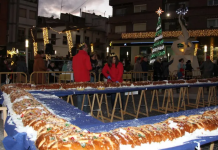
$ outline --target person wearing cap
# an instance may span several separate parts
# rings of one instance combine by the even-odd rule
[[[90,72],[92,69],[90,58],[87,52],[88,48],[87,43],[86,45],[85,43],[80,45],[80,49],[78,53],[73,57],[72,65],[72,69],[74,72],[74,78],[75,82],[90,82]],[[81,109],[82,107],[83,95],[77,95],[77,100],[78,108]],[[88,107],[87,109],[88,103],[88,98],[89,97],[85,96],[84,107],[84,112],[88,112]]]
[[[123,70],[124,72],[123,64],[121,63],[116,55],[111,55],[111,57],[109,57],[108,62],[103,68],[102,70],[102,74],[108,79],[107,82],[111,82],[122,83],[123,81],[122,76],[123,78]],[[111,101],[112,107],[114,106],[115,98],[116,94],[111,94]],[[121,97],[122,99],[123,95],[121,92]]]
[[[206,59],[206,61],[198,68],[201,70],[203,70],[203,77],[206,78],[210,78],[212,76],[213,72],[214,64],[211,62],[210,57],[211,56],[207,56]]]

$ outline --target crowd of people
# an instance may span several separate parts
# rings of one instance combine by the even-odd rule
[[[101,63],[99,62],[98,64],[98,60],[95,55],[91,55],[91,60],[87,52],[88,48],[86,44],[85,44],[81,46],[79,52],[73,57],[72,68],[73,72],[74,70],[74,78],[75,82],[91,82],[93,81],[92,76],[90,78],[90,72],[92,71],[96,72],[96,70],[100,67]],[[103,75],[107,78],[108,82],[114,82],[118,83],[123,81],[122,79],[124,68],[123,69],[123,64],[121,63],[116,55],[114,55],[108,58],[108,62],[105,64],[102,70]],[[78,95],[77,98],[78,108],[81,109],[82,107],[82,105],[83,95]],[[86,112],[88,112],[88,97],[86,96],[84,102],[84,106],[86,106],[82,109]],[[114,106],[115,96],[115,94],[112,94],[111,97],[111,101],[112,107]]]
[[[179,61],[177,67],[177,79],[192,79],[194,70],[200,70],[203,78],[209,78],[218,76],[218,67],[217,62],[215,59],[213,62],[211,61],[209,56],[207,56],[206,59],[206,61],[199,65],[201,66],[197,68],[193,68],[191,64],[191,60],[189,60],[185,63],[184,59],[183,58],[179,59]],[[164,80],[168,80],[170,76],[169,66],[174,62],[174,58],[170,61],[169,61],[165,58],[162,59],[162,60],[159,58],[157,58],[153,65],[153,80],[156,81]]]
[[[125,67],[129,63],[126,61],[121,62],[115,54],[111,55],[106,58],[107,61],[103,61],[99,56],[94,53],[89,56],[87,52],[88,48],[86,44],[85,44],[80,47],[79,52],[72,58],[68,57],[63,61],[51,61],[47,64],[45,63],[44,58],[45,56],[44,51],[38,51],[34,59],[33,71],[38,73],[33,75],[33,79],[35,84],[41,84],[49,82],[50,83],[57,83],[59,77],[59,73],[51,73],[56,71],[67,72],[73,71],[74,82],[94,82],[99,79],[100,71],[107,80],[107,82],[114,82],[118,83],[123,81],[123,74],[125,71]],[[13,59],[4,57],[0,57],[0,72],[22,72],[27,73],[27,69],[24,56],[16,56]],[[156,81],[164,80],[168,80],[170,72],[169,67],[175,60],[168,61],[168,59],[164,58],[163,59],[157,58],[153,65],[153,80]],[[147,71],[151,70],[147,56],[142,58],[137,58],[134,67],[133,72],[142,72],[142,74],[136,74],[132,77],[139,81],[144,77],[147,77]],[[212,62],[211,61],[209,56],[207,56],[207,60],[200,65],[199,69],[203,71],[203,77],[208,78],[212,76],[218,76],[218,67],[216,61]],[[186,72],[192,72],[194,69],[191,64],[191,61],[189,60],[185,63],[183,58],[181,58],[178,63],[178,70],[177,75],[178,79],[189,78],[193,76]],[[6,84],[12,81],[25,82],[26,77],[21,74],[17,74],[19,75],[13,76],[1,75],[1,85]],[[78,95],[77,98],[78,108],[82,108],[83,95]],[[111,103],[112,107],[114,106],[115,94],[111,94]],[[84,106],[88,106],[88,98],[86,95]],[[47,76],[39,71],[49,71],[48,76]],[[84,107],[84,111],[87,111],[87,107]],[[95,74],[90,75],[91,72],[94,72]],[[121,94],[121,98],[123,98],[123,94]]]
[[[23,56],[16,56],[12,58],[11,57],[9,54],[8,57],[4,56],[0,56],[0,72],[20,72],[27,73],[27,69],[25,61],[25,57]],[[8,84],[12,82],[26,82],[25,79],[26,81],[25,75],[19,74],[15,75],[1,75],[1,85]]]

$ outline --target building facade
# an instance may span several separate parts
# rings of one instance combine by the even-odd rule
[[[194,0],[127,0],[110,0],[110,4],[113,8],[113,16],[108,20],[111,26],[111,30],[109,34],[109,39],[113,44],[110,51],[115,53],[119,56],[121,60],[128,57],[133,65],[135,56],[140,55],[149,55],[151,52],[151,48],[153,45],[154,37],[157,25],[158,16],[155,12],[160,6],[165,12],[161,15],[162,21],[162,27],[165,37],[164,36],[166,54],[174,55],[173,51],[171,50],[171,46],[174,40],[176,40],[178,36],[178,31],[180,31],[180,26],[178,22],[178,15],[175,11],[183,5],[189,8],[189,10],[184,19],[184,23],[190,32],[198,33],[200,34],[192,34],[190,39],[200,50],[206,45],[210,48],[216,50],[218,46],[218,43],[216,43],[218,34],[218,22],[217,13],[218,5],[216,0],[200,0],[197,2]],[[129,55],[127,57],[127,50]]]
[[[108,18],[94,15],[96,14],[91,14],[82,12],[80,17],[69,14],[61,14],[61,15],[60,19],[57,19],[41,17],[38,19],[43,18],[46,20],[46,25],[47,27],[51,27],[53,28],[48,30],[48,36],[50,41],[53,46],[53,48],[56,52],[55,56],[59,56],[66,57],[67,54],[68,56],[69,49],[67,37],[65,31],[70,30],[71,30],[72,41],[74,46],[78,49],[78,45],[84,42],[86,42],[89,46],[93,45],[93,49],[89,48],[89,53],[94,52],[102,56],[105,56],[106,51],[107,33],[107,28],[108,30],[107,24]],[[43,41],[39,42],[38,43],[38,47],[39,51],[44,49],[44,45]],[[42,32],[38,32],[37,34],[37,38],[39,39],[43,38],[43,36]],[[43,26],[42,22],[38,22],[39,26]],[[58,32],[62,32],[63,33],[58,33]]]
[[[8,30],[8,42],[7,49],[10,50],[13,48],[17,49],[20,51],[25,51],[25,39],[27,39],[32,40],[31,31],[30,29],[37,25],[38,11],[38,0],[9,0],[9,11]],[[29,56],[32,56],[33,51],[33,47],[32,44],[29,44]]]
[[[8,1],[4,0],[0,0],[0,55],[6,55],[7,46],[8,28],[8,24],[7,26],[8,20]]]

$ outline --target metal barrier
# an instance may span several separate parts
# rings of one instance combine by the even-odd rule
[[[191,79],[201,79],[202,77],[201,73],[202,75],[201,70],[193,70],[191,71],[185,71],[185,79],[188,79],[186,80]],[[170,76],[171,80],[177,80],[178,78],[178,70],[174,70],[176,71],[170,72]]]
[[[27,83],[27,75],[23,72],[0,72],[0,86],[4,84],[15,83]],[[2,77],[3,79],[6,81],[2,81]]]
[[[135,72],[132,71],[128,72],[124,72],[122,77],[123,79],[123,81],[132,81],[130,82],[137,81],[146,81],[148,80],[153,81],[153,71],[143,72]],[[101,73],[103,72],[99,73],[99,76],[98,81],[103,81],[103,77],[105,78],[103,74]]]
[[[192,78],[199,79],[203,78],[202,77],[202,71],[200,70],[193,70],[192,73]]]
[[[59,83],[70,83],[74,82],[73,71],[69,72],[53,71],[40,71],[36,72],[33,72],[30,76],[30,83],[35,84],[42,84]],[[90,78],[92,78],[93,82],[96,82],[96,76],[94,72],[90,72]]]

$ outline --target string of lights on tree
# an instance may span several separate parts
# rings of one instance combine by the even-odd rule
[[[150,62],[151,64],[154,63],[155,59],[158,57],[163,57],[165,54],[164,46],[164,42],[162,34],[161,18],[160,16],[164,11],[163,12],[161,8],[160,10],[160,6],[159,9],[155,12],[159,15],[158,20],[156,31],[154,42],[154,44],[152,48],[152,53],[150,58]]]

